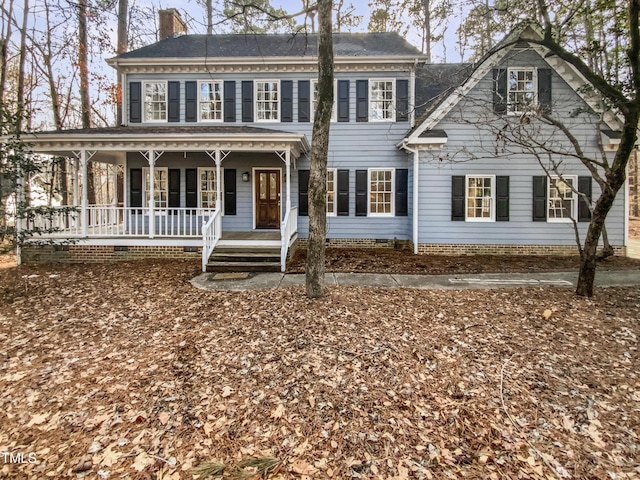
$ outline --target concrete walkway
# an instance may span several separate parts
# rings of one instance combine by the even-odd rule
[[[577,280],[577,272],[553,272],[547,273],[440,275],[372,274],[368,273],[327,273],[325,278],[327,285],[358,286],[369,286],[394,288],[441,289],[488,289],[533,286],[545,286],[574,287]],[[239,273],[203,273],[190,281],[197,288],[212,290],[241,291],[245,290],[264,289],[304,285],[305,281],[304,274],[260,273],[253,274]],[[604,287],[640,285],[640,270],[630,270],[628,271],[597,271],[595,286]]]

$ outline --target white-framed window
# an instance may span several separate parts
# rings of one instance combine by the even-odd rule
[[[537,73],[535,68],[509,68],[507,82],[507,110],[509,113],[518,114],[526,113],[536,106],[537,102]]]
[[[317,80],[311,80],[312,96],[312,101],[310,117],[313,120],[317,106],[318,98],[318,84]],[[334,95],[331,116],[331,122],[337,122],[337,83],[338,82],[334,81]]]
[[[369,188],[368,203],[368,211],[370,216],[394,216],[394,177],[395,169],[368,169],[368,184]]]
[[[144,106],[143,104],[144,118],[145,122],[167,122],[167,82],[143,82],[143,90]]]
[[[216,167],[202,167],[198,169],[199,186],[198,193],[198,204],[200,208],[211,209],[216,209],[216,192],[217,188],[216,175]]]
[[[378,121],[382,122],[389,121],[395,121],[395,81],[390,79],[371,79],[369,82],[369,121],[374,122]]]
[[[488,222],[495,221],[495,176],[491,175],[467,175],[465,178],[465,217],[466,221],[483,221]]]
[[[168,206],[168,167],[156,167],[154,170],[154,189],[155,209],[166,209]],[[149,208],[151,204],[151,190],[150,167],[143,168],[144,176],[144,180],[143,184],[144,190],[143,194],[144,204],[145,207]]]
[[[335,216],[337,211],[337,170],[334,168],[327,168],[327,210],[326,212],[327,216]]]
[[[547,218],[549,222],[571,222],[571,219],[577,219],[578,207],[577,196],[574,189],[577,188],[577,176],[564,176],[561,178],[555,177],[549,178],[547,195],[548,201],[548,205]]]
[[[201,81],[199,84],[199,99],[198,103],[199,117],[200,121],[223,121],[223,85],[221,81]]]
[[[255,81],[255,101],[256,121],[263,122],[275,122],[279,120],[280,116],[280,112],[279,81],[275,80],[276,81]]]

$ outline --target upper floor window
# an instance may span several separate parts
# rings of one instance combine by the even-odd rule
[[[395,80],[369,80],[369,121],[395,121],[395,110],[394,106],[395,92]]]
[[[160,122],[167,121],[167,82],[144,82],[144,118],[145,122]]]
[[[313,119],[317,108],[318,96],[318,84],[317,80],[312,80],[312,85],[313,99],[311,111],[311,119]],[[334,80],[334,91],[332,108],[331,117],[331,121],[334,122],[337,120],[337,90],[336,86],[337,84]]]
[[[279,81],[255,81],[256,89],[256,109],[256,121],[279,121],[279,116],[280,101],[279,96]]]
[[[495,176],[466,176],[466,221],[493,221],[495,217],[494,215],[495,207],[494,182]]]
[[[547,217],[549,222],[566,222],[572,219],[577,219],[577,205],[575,189],[577,185],[577,177],[573,176],[565,176],[561,178],[554,177],[549,179],[548,186],[548,208]]]
[[[525,113],[537,104],[537,81],[536,70],[532,68],[509,68],[508,72],[507,91],[508,95],[507,100],[507,108],[509,113],[517,113],[515,114]]]
[[[222,121],[223,117],[223,97],[222,82],[218,81],[212,82],[200,82],[199,87],[199,119],[202,121]]]

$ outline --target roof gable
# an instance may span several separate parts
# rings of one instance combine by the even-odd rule
[[[575,68],[563,60],[554,55],[549,55],[549,51],[545,47],[527,42],[527,39],[538,40],[542,39],[542,34],[529,25],[524,25],[509,34],[490,52],[481,59],[478,63],[467,69],[467,76],[461,75],[452,79],[452,85],[435,98],[422,116],[422,120],[407,134],[399,146],[410,144],[420,138],[423,133],[434,128],[478,83],[514,49],[530,48],[537,52],[540,56],[594,111],[598,111],[601,98],[594,89],[585,89],[584,86],[590,84]],[[619,122],[613,112],[605,112],[604,122],[614,130],[619,128]]]

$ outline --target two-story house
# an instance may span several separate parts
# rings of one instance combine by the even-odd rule
[[[28,138],[36,152],[67,156],[76,160],[78,213],[56,219],[54,239],[75,239],[75,243],[23,249],[24,260],[101,261],[153,256],[181,257],[201,254],[204,269],[212,253],[220,260],[247,260],[276,254],[277,265],[284,270],[288,253],[308,237],[309,149],[316,101],[317,35],[175,35],[170,30],[163,40],[108,60],[121,76],[124,125],[111,128],[38,133]],[[580,203],[578,193],[597,194],[586,168],[573,158],[563,160],[560,177],[548,176],[536,156],[525,150],[497,149],[493,127],[525,117],[526,109],[541,105],[568,124],[589,155],[615,149],[617,121],[613,115],[597,116],[596,95],[586,93],[585,82],[575,71],[525,41],[530,29],[517,33],[522,40],[483,59],[478,65],[427,65],[420,52],[394,33],[334,33],[335,89],[328,162],[327,235],[330,245],[357,246],[412,245],[414,253],[576,253],[572,219],[587,220],[589,211]],[[89,161],[121,165],[125,175],[120,194],[110,205],[88,205],[85,177]],[[620,198],[607,221],[610,242],[621,249],[626,243],[626,197]],[[568,143],[544,126],[537,132],[564,147]],[[164,25],[180,24],[176,16]],[[171,8],[161,15],[178,15]]]

